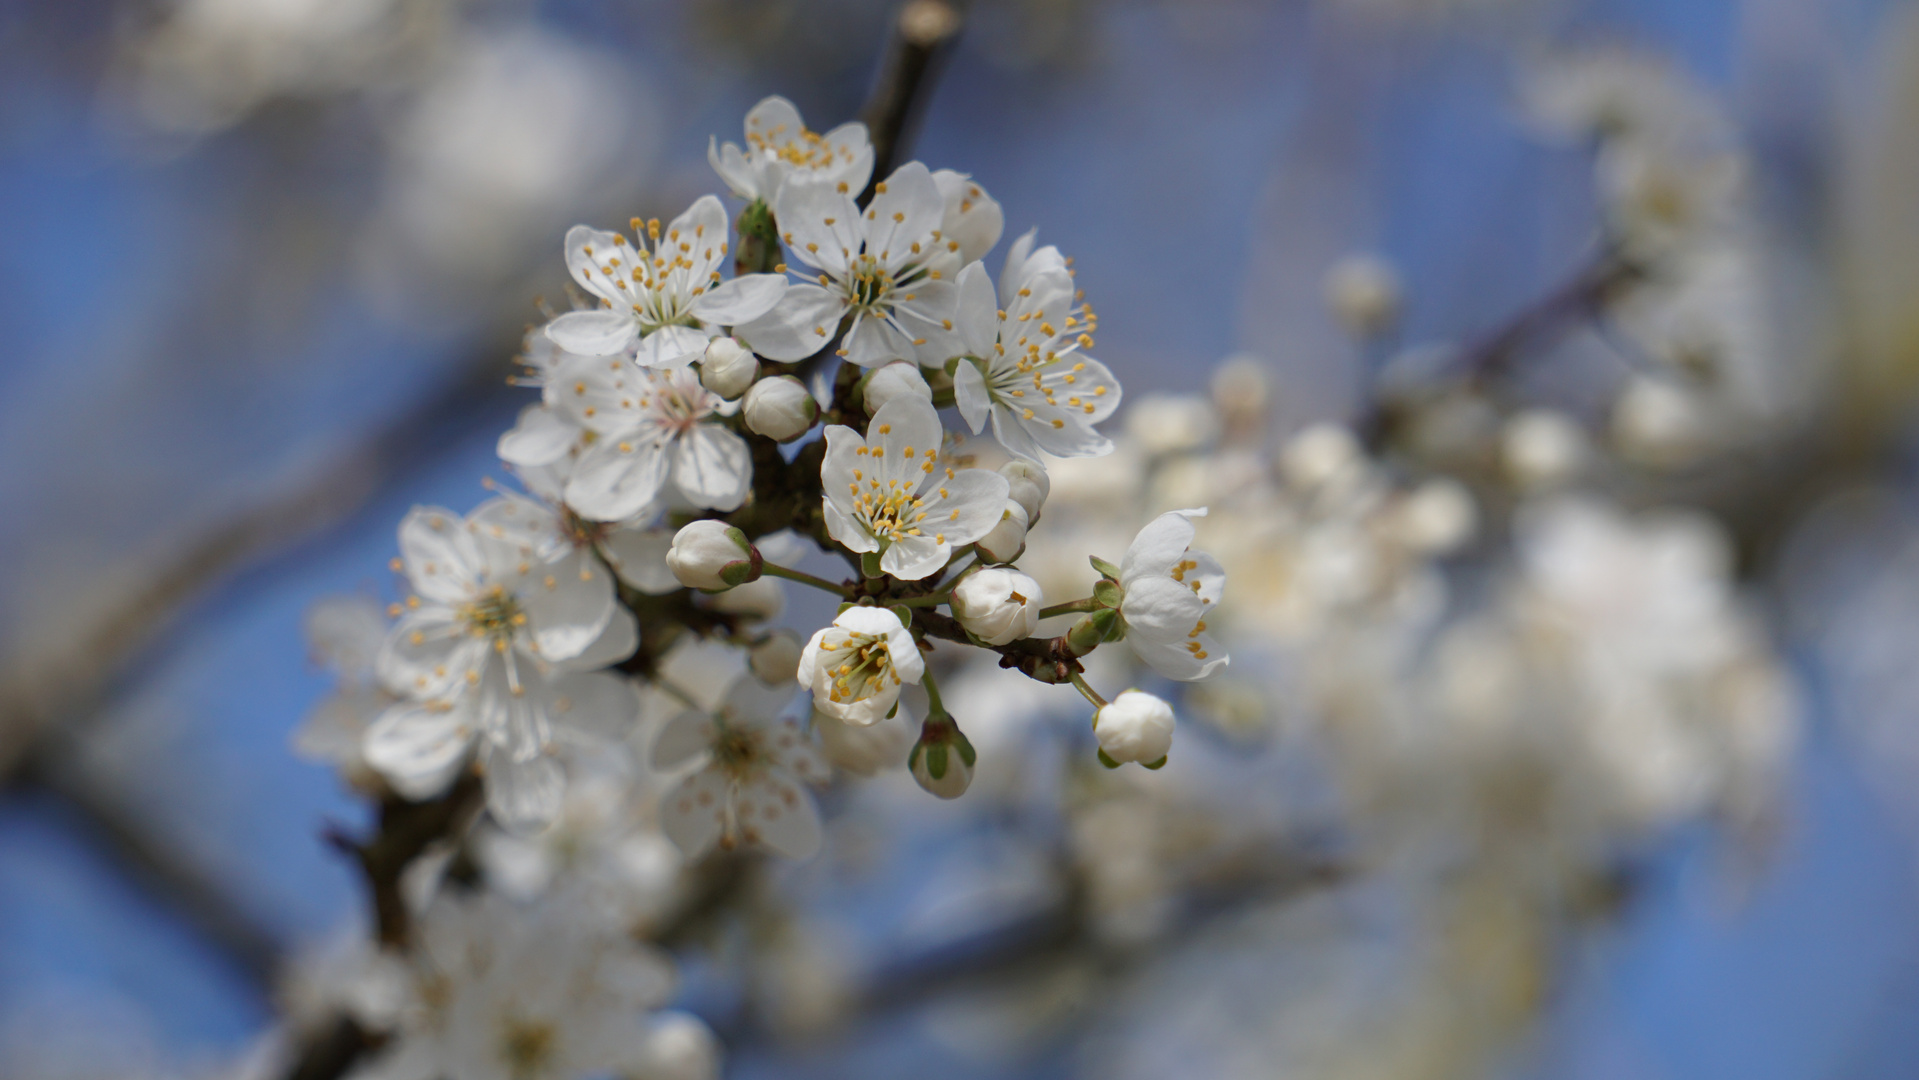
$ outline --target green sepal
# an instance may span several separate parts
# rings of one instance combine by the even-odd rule
[[[1153,762],[1147,763],[1142,763],[1143,767],[1149,770],[1158,770],[1164,767],[1167,763],[1168,759],[1168,755],[1162,755],[1162,757]]]
[[[907,768],[910,773],[917,765],[918,760],[924,748],[924,742],[916,742],[909,753],[907,764]]]
[[[911,627],[913,622],[913,609],[905,605],[896,604],[889,607],[890,611],[898,617],[903,627]]]
[[[891,719],[898,715],[899,703],[896,701],[893,706],[886,715],[885,719]]]
[[[1112,640],[1115,628],[1119,621],[1118,612],[1111,608],[1101,608],[1083,615],[1065,634],[1067,646],[1075,655],[1084,655],[1093,651],[1101,643]]]
[[[1109,769],[1117,769],[1121,767],[1121,763],[1110,757],[1102,747],[1097,752],[1098,759],[1102,765]]]
[[[955,725],[954,732],[957,751],[963,763],[969,768],[974,767],[977,759],[976,752],[970,741]]]
[[[1094,586],[1092,597],[1100,606],[1110,608],[1119,608],[1124,598],[1124,591],[1114,580],[1103,579]]]
[[[948,757],[948,748],[943,744],[928,747],[926,761],[926,773],[932,780],[940,780],[945,776],[949,764]]]
[[[882,552],[867,552],[861,554],[861,572],[864,577],[870,579],[876,579],[884,576],[884,572],[881,567]]]
[[[843,614],[850,609],[861,606],[853,602],[843,602],[837,606],[836,617]]]
[[[1119,567],[1098,557],[1094,556],[1089,558],[1092,567],[1104,577],[1117,581],[1120,575]]]

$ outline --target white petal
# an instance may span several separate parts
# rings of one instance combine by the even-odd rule
[[[651,759],[653,767],[658,770],[671,770],[684,765],[710,750],[716,733],[712,718],[702,710],[688,709],[679,714],[662,728],[652,747]]]
[[[709,163],[725,182],[733,194],[743,199],[750,200],[760,197],[754,175],[737,145],[730,142],[720,148],[715,137],[709,137]]]
[[[724,511],[737,510],[752,487],[751,449],[737,433],[714,424],[700,424],[677,441],[672,472],[674,482],[684,496],[696,506]]]
[[[678,325],[659,328],[641,338],[634,356],[635,363],[644,368],[659,369],[685,367],[702,354],[714,334],[710,332]]]
[[[1191,544],[1195,531],[1191,518],[1205,516],[1206,510],[1202,508],[1173,511],[1160,515],[1138,533],[1121,561],[1121,584],[1130,590],[1134,581],[1143,578],[1168,577]]]
[[[1004,215],[1000,204],[967,175],[948,170],[940,170],[932,174],[945,202],[940,230],[943,239],[960,243],[962,258],[969,262],[982,258],[998,241],[1004,229]]]
[[[1062,458],[1103,456],[1114,450],[1112,441],[1091,427],[1080,414],[1060,408],[1036,406],[1034,419],[1020,419],[1021,426],[1034,443],[1046,454]]]
[[[562,673],[548,683],[549,717],[557,733],[573,739],[583,736],[605,743],[623,740],[631,734],[639,719],[639,698],[631,681],[622,676],[602,671]]]
[[[789,280],[781,274],[750,274],[727,281],[713,287],[694,300],[691,309],[693,315],[708,325],[730,327],[757,319],[769,312],[777,305],[789,286]]]
[[[485,757],[487,806],[494,819],[509,831],[523,834],[540,831],[552,823],[559,814],[565,789],[565,774],[556,758],[542,755],[518,763],[502,751],[489,749]]]
[[[696,285],[704,285],[724,259],[723,251],[730,235],[726,212],[717,197],[709,194],[699,197],[691,207],[667,226],[663,244],[675,246],[683,244],[689,248],[681,256],[693,264],[690,268],[680,268],[687,280]]]
[[[572,549],[553,563],[532,565],[515,590],[541,657],[560,662],[579,655],[600,636],[615,608],[613,578],[589,550]]]
[[[501,458],[511,464],[527,467],[536,467],[551,464],[564,458],[579,440],[582,430],[560,413],[542,404],[533,404],[522,410],[514,428],[503,434],[498,441],[497,452]]]
[[[953,378],[956,404],[962,416],[976,435],[981,431],[991,411],[991,400],[982,374],[972,361],[962,359],[955,368]]]
[[[465,709],[403,703],[390,708],[367,729],[363,750],[366,761],[404,796],[414,800],[430,798],[443,792],[451,783],[465,763],[475,733]]]
[[[849,193],[856,195],[863,191],[871,177],[874,161],[874,154],[866,126],[857,120],[841,124],[825,134],[824,141],[835,149],[835,165],[822,171],[822,175],[837,182],[847,183]]]
[[[630,314],[614,310],[570,311],[554,319],[546,328],[547,337],[562,349],[587,356],[609,356],[621,353],[631,346],[639,330]]]
[[[995,438],[1005,449],[1017,456],[1033,462],[1043,464],[1040,450],[1017,413],[1005,405],[995,404],[992,413]]]
[[[829,344],[845,310],[843,299],[816,284],[796,283],[789,287],[774,308],[759,318],[735,327],[735,335],[763,357],[778,361],[798,361],[813,355]]]
[[[717,770],[707,769],[690,776],[662,798],[659,813],[661,828],[687,858],[695,858],[710,850],[726,830],[729,805],[728,781]]]
[[[951,548],[949,544],[937,541],[932,536],[906,537],[892,543],[881,557],[881,569],[886,573],[901,580],[918,580],[938,572],[950,558]]]
[[[920,525],[922,532],[944,535],[946,543],[959,546],[972,542],[987,534],[1000,523],[1010,490],[1007,478],[993,471],[969,468],[958,470],[954,476],[929,487],[924,509],[926,514]]]
[[[770,95],[760,101],[750,110],[745,119],[745,130],[750,139],[755,134],[767,141],[779,143],[800,138],[804,130],[801,114],[791,101],[779,95]]]
[[[801,263],[818,268],[837,280],[846,277],[851,256],[860,252],[864,234],[860,219],[860,211],[850,194],[839,192],[832,181],[795,175],[783,185],[775,203],[778,226],[792,256]]]
[[[630,518],[657,498],[669,472],[670,462],[668,451],[650,440],[636,438],[634,442],[610,438],[598,442],[582,456],[566,488],[566,503],[582,516],[598,521],[618,521]]]
[[[639,641],[636,617],[625,607],[616,604],[606,625],[598,638],[581,653],[556,665],[564,671],[590,671],[613,666],[631,657],[638,647]]]
[[[734,808],[738,825],[744,838],[790,858],[805,859],[816,853],[821,843],[821,828],[816,810],[810,797],[794,779],[776,771],[768,770],[758,774],[741,784],[735,794]]]
[[[945,202],[929,170],[921,162],[909,161],[895,170],[886,180],[884,192],[876,191],[867,211],[867,250],[889,263],[900,263],[911,257],[911,244],[926,242],[934,231],[939,229],[945,210]]]
[[[457,603],[468,599],[478,587],[483,558],[462,517],[441,507],[416,506],[400,524],[398,536],[403,568],[413,588],[425,598],[445,603]]]
[[[675,534],[673,529],[661,527],[644,529],[618,529],[611,532],[600,544],[601,551],[621,579],[634,588],[649,595],[663,595],[677,591],[683,587],[666,564],[665,557]]]
[[[529,558],[549,559],[557,555],[563,543],[558,515],[549,507],[517,492],[503,492],[478,506],[468,517],[468,524],[486,560],[490,574],[502,567],[509,568]],[[489,548],[506,548],[508,553],[503,557]]]
[[[435,604],[407,613],[389,633],[376,658],[376,670],[382,684],[397,694],[419,699],[445,696],[462,682],[470,671],[477,671],[484,657],[485,643],[470,636],[448,608]]]
[[[902,625],[887,632],[888,651],[896,672],[904,684],[918,684],[924,675],[924,660],[909,630]]]
[[[1014,306],[1019,288],[1023,287],[1024,269],[1036,242],[1037,229],[1032,229],[1020,237],[1009,247],[999,280],[999,296],[1000,306],[1009,310]]]
[[[860,367],[876,367],[895,360],[913,360],[918,353],[913,338],[887,320],[869,317],[859,319],[846,336],[844,343],[848,361]]]
[[[867,553],[879,550],[879,542],[848,512],[841,510],[840,506],[829,498],[823,505],[823,515],[828,535],[850,551],[857,553]]]

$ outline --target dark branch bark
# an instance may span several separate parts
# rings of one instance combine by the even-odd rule
[[[898,13],[877,84],[859,116],[868,129],[875,156],[873,176],[859,200],[864,206],[874,185],[910,156],[911,146],[933,85],[964,22],[958,6],[948,0],[909,0]]]

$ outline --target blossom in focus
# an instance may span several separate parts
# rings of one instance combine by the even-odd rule
[[[1004,215],[1001,206],[969,175],[942,168],[932,174],[945,203],[940,230],[940,238],[959,244],[958,253],[962,264],[978,261],[996,244],[1004,229]]]
[[[692,708],[668,723],[653,746],[654,766],[666,770],[703,758],[701,766],[661,799],[661,827],[689,858],[718,845],[729,850],[742,842],[762,846],[788,857],[805,858],[816,852],[822,836],[817,810],[803,785],[824,782],[829,771],[796,719],[782,712],[795,696],[791,687],[772,688],[751,677],[737,680],[713,712]]]
[[[1207,610],[1222,597],[1225,579],[1223,568],[1211,555],[1189,550],[1194,534],[1192,519],[1206,515],[1206,509],[1172,511],[1157,518],[1138,533],[1121,562],[1119,582],[1124,591],[1120,612],[1126,626],[1126,639],[1143,662],[1169,678],[1185,681],[1203,679],[1228,663],[1228,657],[1207,633]]]
[[[921,682],[925,664],[911,633],[892,610],[875,607],[852,607],[841,613],[832,625],[816,632],[803,650],[798,670],[799,682],[813,691],[815,708],[846,722],[871,726],[889,714],[898,702],[902,684]]]
[[[795,175],[825,183],[834,190],[858,196],[870,178],[875,158],[864,123],[847,122],[822,135],[806,129],[797,108],[784,97],[770,96],[757,103],[745,119],[745,149],[730,142],[720,145],[716,138],[709,141],[709,162],[736,197],[774,204],[788,178]]]
[[[958,294],[952,276],[959,268],[959,242],[939,237],[946,204],[926,166],[910,161],[877,186],[869,207],[862,211],[851,194],[829,181],[795,177],[782,186],[776,201],[777,222],[791,257],[816,272],[790,286],[775,308],[762,317],[735,328],[736,335],[767,359],[798,361],[818,352],[830,342],[842,318],[851,318],[838,352],[850,362],[866,368],[915,354],[916,347],[952,321]]]
[[[798,438],[811,429],[818,416],[818,403],[800,380],[790,375],[782,375],[760,380],[747,391],[742,407],[744,421],[750,431],[782,442]]]
[[[744,439],[721,423],[737,407],[702,386],[698,372],[685,368],[665,371],[636,368],[618,359],[582,358],[559,369],[552,381],[560,411],[594,436],[574,464],[565,486],[564,501],[580,515],[594,520],[622,521],[643,513],[671,487],[692,506],[725,511],[739,508],[751,487],[751,454]]]
[[[1094,731],[1103,757],[1111,764],[1137,762],[1155,769],[1163,763],[1170,749],[1175,725],[1174,713],[1170,705],[1156,696],[1137,690],[1127,690],[1097,710],[1094,720]]]
[[[612,578],[591,556],[572,548],[548,562],[512,538],[495,538],[477,522],[435,507],[418,507],[400,526],[401,566],[416,592],[379,653],[381,679],[410,699],[388,709],[366,732],[364,752],[368,762],[407,796],[420,799],[442,791],[464,765],[476,742],[487,778],[487,803],[501,823],[517,828],[537,827],[556,814],[564,780],[556,754],[556,724],[580,732],[571,713],[576,701],[605,699],[602,683],[615,677],[594,671],[630,654],[637,642],[634,617],[614,603]]]
[[[1028,233],[1012,246],[1000,277],[997,294],[985,266],[975,261],[959,274],[959,299],[949,332],[936,336],[921,358],[943,363],[960,357],[953,373],[956,403],[971,429],[978,434],[991,416],[995,438],[1012,453],[1037,462],[1040,450],[1058,457],[1096,456],[1110,452],[1113,444],[1093,427],[1111,415],[1120,402],[1120,386],[1109,370],[1083,350],[1091,348],[1097,320],[1090,308],[1082,306],[1067,262],[1052,245],[1033,251],[1034,233]]]
[[[916,580],[937,572],[948,563],[953,548],[974,542],[1000,523],[1009,491],[1007,478],[985,469],[957,469],[941,463],[942,428],[932,404],[907,395],[890,401],[873,416],[866,437],[851,427],[832,425],[826,429],[827,452],[822,467],[825,524],[831,537],[854,553],[880,553],[880,570],[902,580]]]
[[[762,559],[741,530],[716,519],[703,519],[684,526],[675,536],[666,558],[667,564],[683,586],[709,591],[721,591],[758,578]]]
[[[966,629],[988,645],[1000,646],[1033,634],[1037,628],[1044,598],[1039,585],[1033,578],[1013,570],[997,568],[985,568],[966,575],[953,589],[950,604],[954,615]]]
[[[602,309],[565,313],[546,326],[548,336],[569,352],[598,356],[630,355],[644,368],[681,366],[700,356],[722,327],[749,322],[771,311],[786,290],[786,278],[775,274],[751,274],[723,281],[720,269],[729,251],[729,225],[719,199],[707,195],[662,229],[657,220],[635,225],[637,243],[630,244],[624,235],[575,225],[565,237],[567,269],[582,288],[601,301]]]

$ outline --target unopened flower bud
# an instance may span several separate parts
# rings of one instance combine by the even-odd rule
[[[761,556],[740,529],[717,519],[703,519],[689,524],[677,532],[665,560],[676,578],[686,587],[712,591],[725,590],[760,578],[762,566]]]
[[[965,575],[953,589],[949,605],[955,616],[968,631],[989,645],[1000,646],[1033,634],[1038,626],[1043,599],[1039,584],[1031,577],[1010,569],[987,568]]]
[[[970,784],[976,759],[974,748],[950,717],[933,717],[923,723],[920,737],[909,755],[908,764],[915,779],[923,789],[942,799],[954,799],[964,794]]]
[[[1325,284],[1327,304],[1334,317],[1348,333],[1361,340],[1370,339],[1388,330],[1398,320],[1401,293],[1398,275],[1390,264],[1373,255],[1354,254],[1343,258],[1328,271]]]
[[[1127,433],[1150,454],[1159,455],[1190,452],[1206,446],[1217,438],[1222,420],[1208,398],[1195,394],[1153,393],[1131,400],[1125,414]]]
[[[797,438],[810,430],[818,414],[818,405],[803,383],[793,376],[779,376],[755,382],[744,397],[743,415],[746,426],[755,433],[784,442]]]
[[[653,1014],[644,1033],[635,1064],[641,1074],[656,1080],[715,1080],[720,1074],[719,1062],[720,1054],[718,1039],[703,1021],[688,1013],[677,1011],[662,1011]]]
[[[1293,436],[1281,450],[1279,461],[1281,472],[1290,483],[1303,488],[1315,488],[1342,478],[1361,465],[1365,454],[1354,434],[1343,426],[1328,421],[1306,427]]]
[[[899,711],[870,725],[851,724],[819,710],[814,710],[813,725],[820,738],[822,751],[835,766],[860,776],[871,776],[882,770],[899,766],[908,753],[913,737],[912,722],[902,705]]]
[[[1082,616],[1065,634],[1068,649],[1076,655],[1082,656],[1093,651],[1099,644],[1119,639],[1122,633],[1119,610],[1112,607],[1103,607]]]
[[[1049,476],[1043,467],[1035,463],[1020,459],[1014,459],[1001,466],[998,472],[1009,480],[1009,497],[1020,504],[1026,511],[1028,529],[1038,523],[1043,505],[1050,493],[1051,484]]]
[[[1093,723],[1102,761],[1112,767],[1128,762],[1138,762],[1150,768],[1163,766],[1171,745],[1175,724],[1174,712],[1169,704],[1156,696],[1136,690],[1127,690],[1096,712]]]
[[[1563,413],[1547,409],[1530,409],[1516,415],[1506,424],[1501,443],[1501,453],[1506,472],[1518,486],[1531,490],[1555,487],[1575,477],[1585,465],[1591,453],[1585,432],[1575,421]]]
[[[1470,494],[1463,484],[1448,477],[1425,482],[1404,497],[1398,505],[1394,523],[1399,540],[1414,550],[1435,555],[1451,552],[1469,540],[1477,524],[1477,509]]]
[[[904,394],[931,403],[932,391],[916,364],[905,360],[896,360],[880,367],[866,376],[863,401],[869,414],[875,413],[887,402]]]
[[[777,630],[751,648],[748,660],[749,668],[758,679],[770,685],[778,686],[795,680],[803,643],[795,632],[788,630]]]
[[[1029,516],[1020,502],[1008,498],[1000,523],[976,542],[976,550],[982,562],[993,564],[1001,564],[1013,562],[1024,549],[1029,523]]]
[[[722,336],[713,339],[708,345],[700,365],[700,380],[705,388],[729,400],[737,398],[751,386],[759,374],[759,363],[752,351],[744,347],[734,338]]]

